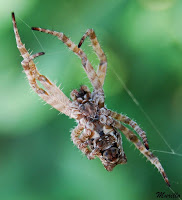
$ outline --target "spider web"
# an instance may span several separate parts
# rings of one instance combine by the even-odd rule
[[[153,128],[156,132],[161,138],[167,147],[168,147],[169,151],[160,150],[156,149],[149,149],[153,152],[157,152],[167,154],[171,154],[177,156],[182,157],[182,154],[176,152],[181,148],[182,144],[182,143],[174,150],[164,137],[161,132],[157,127],[153,121],[150,117],[145,111],[139,102],[135,97],[131,91],[129,89],[123,80],[116,72],[113,67],[111,68],[110,68],[115,75],[117,79],[126,92],[145,117],[149,123]],[[41,48],[44,53],[45,51],[45,50],[43,46],[34,32],[33,30],[32,32],[34,36]],[[31,27],[23,20],[19,17],[17,15],[17,18],[25,24],[31,31]],[[170,187],[168,187],[169,189],[173,194],[178,194]],[[50,54],[61,53],[59,52],[54,52],[52,53],[48,53]],[[177,199],[182,200],[179,196]]]

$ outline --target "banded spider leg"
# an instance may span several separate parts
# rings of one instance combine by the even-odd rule
[[[107,63],[107,59],[98,41],[95,33],[93,29],[88,29],[81,39],[78,45],[79,49],[80,48],[87,36],[88,38],[88,35],[90,39],[94,50],[98,57],[100,61],[100,63],[97,70],[97,74],[102,85],[104,84],[105,77],[106,75]]]

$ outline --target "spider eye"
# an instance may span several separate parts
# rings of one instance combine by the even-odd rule
[[[108,161],[112,162],[119,158],[119,149],[115,147],[112,147],[108,149],[103,152],[103,158]]]

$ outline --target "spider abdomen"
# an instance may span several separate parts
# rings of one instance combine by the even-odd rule
[[[92,136],[92,138],[88,140],[88,146],[91,150],[93,152],[97,152],[97,154],[96,154],[100,159],[104,166],[108,171],[112,171],[113,168],[118,164],[123,164],[127,162],[126,157],[123,150],[122,145],[121,134],[116,131],[113,127],[105,126],[107,125],[102,126],[96,125],[98,126],[94,126],[97,130],[93,131],[96,133]],[[98,128],[99,126],[99,130]]]

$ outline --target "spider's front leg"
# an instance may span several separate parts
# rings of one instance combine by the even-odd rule
[[[98,57],[100,61],[100,63],[97,70],[97,74],[102,85],[104,84],[104,80],[106,75],[107,65],[107,60],[106,55],[105,55],[103,50],[102,50],[100,45],[98,41],[95,33],[93,29],[88,29],[81,39],[78,45],[79,49],[80,48],[87,36],[88,38],[88,35],[90,39],[94,50]]]
[[[33,61],[33,59],[39,56],[44,54],[43,52],[32,55],[30,55],[21,40],[20,37],[17,27],[14,13],[12,13],[12,18],[14,31],[16,40],[17,46],[24,60],[21,63],[27,76],[30,85],[37,94],[46,102],[52,106],[56,109],[72,118],[76,118],[76,116],[70,107],[69,107],[71,102],[57,86],[52,83],[49,79],[39,73]],[[44,87],[47,91],[46,91],[38,86],[37,81],[41,81],[40,82]]]

